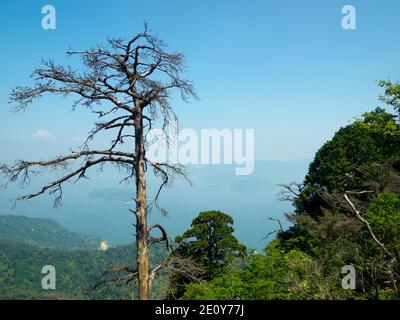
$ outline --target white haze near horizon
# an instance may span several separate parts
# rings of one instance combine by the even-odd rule
[[[280,219],[285,227],[289,225],[283,215],[293,209],[290,203],[283,203],[277,200],[277,195],[280,190],[279,183],[299,182],[303,180],[308,168],[310,160],[293,160],[291,161],[256,161],[254,173],[248,176],[235,176],[234,171],[235,165],[205,165],[189,166],[188,168],[193,185],[191,186],[185,181],[179,179],[175,180],[171,188],[165,189],[160,198],[160,205],[168,210],[168,217],[163,217],[155,209],[150,215],[150,223],[161,223],[167,230],[170,236],[174,237],[188,229],[192,220],[200,211],[219,210],[231,215],[234,219],[235,234],[241,242],[250,248],[262,250],[267,242],[264,238],[268,233],[278,228],[277,223],[267,220],[267,216]],[[128,209],[133,207],[134,185],[119,184],[120,176],[117,171],[107,167],[101,175],[91,170],[88,180],[83,180],[75,184],[69,183],[64,186],[63,206],[57,209],[52,208],[52,196],[47,195],[25,202],[18,203],[17,207],[13,210],[11,200],[17,196],[38,188],[50,176],[44,176],[33,180],[31,186],[24,191],[13,185],[0,193],[0,214],[10,214],[53,219],[71,231],[100,236],[112,245],[124,244],[134,241],[134,218]],[[154,193],[158,183],[149,171],[148,182],[150,193]]]

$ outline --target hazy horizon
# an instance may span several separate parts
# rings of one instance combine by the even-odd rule
[[[193,187],[189,186],[185,181],[177,180],[172,187],[165,190],[160,199],[160,205],[169,211],[168,217],[162,217],[155,209],[150,215],[150,223],[157,221],[165,226],[172,238],[189,228],[192,220],[200,211],[219,210],[231,215],[235,221],[235,233],[241,242],[250,248],[262,249],[267,242],[262,238],[278,227],[274,222],[264,220],[269,216],[280,219],[285,226],[289,225],[283,215],[292,209],[291,204],[280,202],[275,198],[280,189],[277,183],[302,182],[310,161],[302,160],[292,161],[256,161],[254,174],[249,176],[234,176],[234,165],[200,166],[189,166]],[[63,206],[57,209],[53,208],[53,198],[47,195],[25,202],[18,203],[16,208],[11,210],[13,198],[29,190],[22,190],[14,186],[2,192],[0,199],[0,214],[10,214],[41,218],[50,218],[71,231],[100,236],[114,245],[128,243],[134,241],[133,215],[128,211],[133,205],[130,198],[134,196],[134,185],[120,185],[114,171],[111,169],[96,177],[96,172],[90,175],[91,179],[74,184],[65,184]],[[151,192],[158,185],[153,178],[149,178],[148,184]],[[34,181],[30,188],[34,189],[46,177],[40,177],[38,181]]]

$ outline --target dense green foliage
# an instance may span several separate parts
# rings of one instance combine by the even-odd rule
[[[201,213],[191,222],[191,229],[187,230],[183,235],[176,237],[175,241],[178,247],[174,253],[179,256],[193,260],[203,270],[201,280],[210,280],[216,276],[222,274],[233,261],[246,255],[246,249],[244,245],[240,244],[233,234],[234,230],[232,226],[234,222],[231,216],[219,211],[207,211]],[[176,298],[182,296],[185,290],[185,286],[187,283],[187,279],[180,275],[176,275],[172,280],[174,288],[173,296]]]
[[[205,283],[192,283],[187,285],[182,299],[399,299],[400,265],[400,131],[399,116],[378,108],[336,132],[332,139],[326,143],[318,150],[303,184],[286,185],[282,198],[293,201],[295,212],[286,216],[293,224],[289,229],[278,233],[277,239],[268,244],[263,254],[254,254],[247,258],[244,265],[233,265],[222,274],[217,275]],[[388,82],[379,82],[386,89],[385,94],[381,99],[400,112],[400,85]],[[356,272],[355,289],[342,288],[343,266],[353,266]]]
[[[321,207],[329,207],[328,203],[318,194],[318,190],[324,189],[329,192],[340,192],[346,190],[363,188],[366,182],[374,177],[375,173],[373,169],[375,164],[383,164],[390,160],[396,160],[400,153],[400,127],[397,122],[397,116],[388,113],[378,107],[375,111],[364,114],[362,118],[357,120],[352,124],[340,129],[331,140],[326,143],[319,149],[310,165],[309,170],[304,182],[301,194],[294,202],[297,213],[307,213],[315,216],[321,214]],[[399,167],[398,162],[393,165]]]
[[[393,83],[390,81],[381,80],[380,82],[379,80],[379,86],[385,89],[385,91],[384,95],[380,97],[380,100],[384,102],[389,105],[393,106],[396,111],[400,112],[400,84],[399,82],[395,83]]]
[[[178,236],[175,240],[178,245],[177,251],[181,256],[193,258],[197,262],[203,267],[206,279],[210,279],[216,274],[220,272],[235,258],[246,253],[246,247],[240,244],[233,234],[234,230],[232,226],[234,222],[232,218],[228,215],[219,211],[209,211],[205,212],[201,212],[193,221],[191,225],[191,229],[187,230],[182,236]]]
[[[128,297],[135,298],[136,290],[131,286],[120,287],[104,286],[94,290],[94,285],[101,281],[103,273],[110,268],[134,266],[136,261],[136,249],[134,244],[112,247],[105,251],[94,249],[76,249],[77,244],[84,244],[75,240],[87,238],[83,235],[70,233],[51,220],[12,216],[6,216],[7,224],[13,232],[14,240],[0,239],[0,299],[120,299],[130,292],[134,293]],[[55,267],[56,273],[56,290],[42,290],[41,281],[44,276],[41,272],[44,265],[51,265]],[[166,256],[163,248],[156,246],[150,252],[150,261],[154,263]],[[153,298],[162,298],[164,294],[161,282],[157,280],[154,284]],[[34,227],[42,232],[42,237],[34,235],[32,240],[26,232]],[[64,241],[62,235],[74,235],[74,239],[67,237],[71,242]],[[49,236],[54,234],[60,234],[60,238]],[[61,245],[62,249],[54,248]]]
[[[128,263],[132,263],[135,259],[134,250],[133,246],[116,248],[107,251],[87,250],[79,250],[71,251],[55,249],[49,249],[36,247],[32,245],[4,240],[0,240],[0,276],[1,298],[28,299],[58,298],[79,299],[95,298],[98,294],[90,289],[93,285],[100,277],[109,264]],[[56,290],[43,290],[41,287],[41,280],[44,275],[41,274],[42,267],[46,265],[53,265],[56,270]],[[105,295],[101,297],[107,298],[112,296]]]
[[[400,245],[400,198],[392,192],[385,192],[378,194],[378,196],[372,200],[366,212],[365,217],[369,222],[373,230],[379,235],[383,243],[385,243],[387,248],[392,251],[396,251],[399,255]]]
[[[199,284],[190,284],[184,294],[183,299],[207,299],[216,300],[221,299],[244,300],[297,299],[319,299],[338,298],[340,294],[340,282],[336,284],[335,280],[340,274],[340,269],[335,270],[331,275],[322,273],[322,266],[305,253],[297,250],[292,250],[287,252],[279,248],[275,240],[267,246],[265,254],[255,254],[247,260],[246,265],[240,268],[235,268],[216,278],[207,283]],[[351,292],[343,292],[345,297],[350,296]]]

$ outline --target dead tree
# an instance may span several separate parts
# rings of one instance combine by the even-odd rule
[[[149,273],[149,286],[151,290],[154,279],[156,275],[163,276],[166,288],[165,289],[165,294],[173,296],[174,294],[174,285],[172,280],[174,276],[178,275],[183,277],[194,283],[203,283],[202,277],[204,273],[204,269],[196,263],[193,259],[181,257],[171,248],[170,252],[163,260],[152,267]],[[138,279],[137,269],[126,267],[110,266],[101,276],[91,289],[96,290],[114,288],[119,288],[123,290],[122,300],[129,298],[131,296],[132,290],[137,283]]]
[[[82,70],[78,71],[70,67],[59,66],[50,60],[44,60],[41,67],[33,71],[34,86],[28,87],[17,87],[12,91],[10,100],[15,111],[25,110],[27,106],[45,94],[52,94],[77,97],[72,106],[74,110],[79,106],[88,108],[100,118],[79,150],[60,156],[48,161],[18,161],[13,165],[0,165],[0,172],[7,177],[7,183],[19,182],[23,185],[29,183],[30,177],[39,173],[44,169],[69,169],[69,173],[49,183],[36,192],[21,196],[15,201],[31,199],[48,192],[55,195],[55,206],[61,205],[63,184],[69,181],[83,179],[90,168],[98,166],[101,170],[107,162],[115,165],[124,173],[123,181],[127,182],[134,181],[136,186],[135,202],[136,206],[132,211],[136,218],[137,269],[138,279],[138,299],[149,299],[150,268],[148,261],[148,244],[163,241],[168,237],[150,238],[150,230],[164,230],[158,225],[148,228],[147,221],[148,211],[154,206],[158,207],[158,197],[162,189],[169,184],[174,175],[186,176],[184,168],[175,164],[154,162],[146,157],[147,142],[145,137],[155,122],[160,121],[166,130],[170,121],[176,121],[176,116],[171,105],[172,94],[177,91],[185,102],[196,96],[192,83],[181,76],[185,71],[183,54],[175,52],[171,53],[167,52],[166,45],[149,31],[146,25],[144,31],[128,41],[121,39],[108,39],[106,46],[98,45],[86,51],[68,51],[67,55],[80,57],[82,62]],[[89,144],[99,133],[113,130],[115,137],[106,150],[93,150]],[[146,171],[151,167],[157,177],[161,177],[161,183],[154,198],[149,200],[146,193]],[[78,165],[69,166],[72,160],[83,161]]]

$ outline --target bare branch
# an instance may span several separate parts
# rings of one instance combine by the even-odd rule
[[[271,235],[281,232],[283,232],[283,227],[281,221],[278,219],[270,217],[268,217],[265,219],[272,221],[277,222],[279,226],[279,229],[274,230],[268,233],[262,240],[267,240]]]
[[[72,159],[76,159],[85,155],[95,155],[100,154],[107,155],[94,160],[88,160],[81,166],[77,169],[59,179],[53,181],[44,186],[41,190],[16,198],[14,205],[19,201],[32,199],[48,191],[52,194],[57,192],[60,194],[56,197],[54,205],[59,206],[61,202],[62,192],[62,184],[77,176],[77,180],[85,177],[85,173],[89,168],[102,163],[108,162],[120,164],[122,163],[130,165],[134,165],[134,157],[130,154],[120,152],[98,151],[89,151],[87,152],[78,152],[64,157],[60,157],[50,161],[27,162],[23,161],[18,162],[14,167],[0,166],[0,172],[8,176],[9,177],[9,181],[14,182],[21,179],[23,184],[29,182],[29,178],[31,167],[37,166],[42,167],[49,167],[54,168],[61,167],[65,169],[67,166],[66,161]],[[112,157],[118,154],[123,155],[123,157]],[[32,171],[37,175],[38,171]]]
[[[160,237],[151,237],[148,239],[149,245],[150,245],[164,241],[166,245],[167,250],[171,249],[170,248],[169,240],[167,234],[166,230],[160,225],[158,224],[154,224],[156,225],[153,225],[148,228],[148,235],[154,229],[159,229],[161,232],[162,236]]]
[[[147,248],[148,244],[165,241],[169,248],[169,243],[165,230],[157,224],[149,229],[158,228],[163,233],[160,238],[147,238],[147,214],[153,204],[163,213],[167,212],[158,205],[159,196],[164,187],[169,185],[175,176],[182,176],[188,180],[187,174],[182,166],[150,162],[145,156],[147,147],[145,142],[146,130],[150,130],[160,116],[164,131],[171,120],[178,120],[171,104],[173,93],[177,90],[185,102],[197,97],[192,83],[182,77],[185,71],[184,55],[178,52],[167,52],[165,44],[155,36],[150,34],[146,24],[144,31],[127,41],[120,39],[108,39],[106,45],[99,45],[84,51],[68,50],[67,55],[80,58],[83,64],[81,71],[58,65],[50,60],[43,60],[42,65],[32,73],[33,85],[15,88],[11,93],[10,100],[15,111],[23,111],[32,103],[46,94],[76,97],[72,105],[73,110],[79,106],[87,108],[101,119],[89,133],[79,151],[47,161],[18,161],[14,166],[0,165],[0,173],[7,177],[6,186],[10,183],[19,181],[22,186],[28,184],[31,177],[40,173],[37,169],[68,169],[70,160],[82,159],[82,163],[76,168],[60,178],[53,180],[36,192],[20,197],[15,201],[32,199],[46,192],[56,194],[55,205],[60,205],[62,197],[62,187],[65,182],[85,178],[87,170],[95,166],[101,171],[107,162],[116,165],[120,171],[124,171],[122,182],[136,181],[135,213],[136,217],[136,232],[138,247],[137,269],[139,288],[139,298],[147,299],[149,295],[148,284],[153,281],[153,273],[149,273],[147,266],[148,258]],[[161,184],[153,200],[147,202],[146,177],[147,166],[152,167],[154,175],[161,177]],[[111,132],[116,135],[110,141],[109,149],[104,150],[94,150],[88,145],[99,133]],[[127,140],[133,144],[129,148],[135,153],[118,150]],[[136,274],[133,271],[123,279],[131,284]],[[163,266],[172,268],[170,263]]]
[[[299,197],[304,188],[302,184],[294,182],[292,182],[288,184],[278,184],[283,190],[279,192],[277,196],[279,201],[286,201],[293,202],[295,198]]]
[[[369,232],[373,239],[384,251],[386,253],[391,256],[391,254],[386,248],[384,244],[380,241],[378,239],[372,229],[369,222],[363,217],[349,198],[347,194],[349,192],[345,192],[344,195],[344,197],[347,202],[351,207],[356,215],[356,216],[361,222],[365,224]],[[367,191],[363,191],[360,193],[367,193]]]

